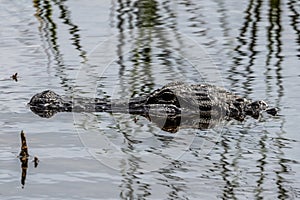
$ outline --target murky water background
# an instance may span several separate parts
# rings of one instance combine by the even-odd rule
[[[1,89],[0,122],[0,199],[202,199],[295,199],[300,197],[299,110],[300,73],[299,68],[300,46],[300,2],[295,0],[247,1],[230,0],[200,1],[158,1],[152,0],[130,1],[37,1],[2,1],[0,11],[0,85]],[[159,126],[141,117],[124,114],[90,113],[60,113],[49,119],[41,118],[33,114],[26,105],[33,94],[49,88],[60,94],[94,97],[128,98],[149,92],[169,82],[181,80],[191,83],[207,82],[216,84],[249,98],[266,100],[269,104],[280,108],[280,115],[276,117],[263,115],[259,120],[249,119],[242,123],[221,124],[216,128],[205,131],[184,128],[173,134],[162,131]],[[25,185],[22,190],[21,177],[21,164],[17,156],[20,149],[20,130],[25,131],[31,157],[28,166]],[[36,169],[32,162],[34,155],[41,161]],[[19,77],[17,82],[9,77],[17,72]]]

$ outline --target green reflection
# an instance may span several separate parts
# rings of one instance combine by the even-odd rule
[[[158,3],[154,0],[139,0],[141,1],[137,1],[135,4],[138,10],[136,14],[137,18],[137,27],[153,27],[159,25],[160,25],[159,19],[160,17],[158,14]]]

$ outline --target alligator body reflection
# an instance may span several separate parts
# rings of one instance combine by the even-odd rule
[[[65,98],[49,90],[37,94],[33,96],[29,103],[30,109],[39,116],[48,118],[53,116],[56,112],[98,112],[121,113],[137,114],[145,117],[151,121],[157,124],[164,130],[170,132],[176,132],[179,127],[184,128],[191,128],[206,129],[211,128],[222,121],[228,121],[234,119],[242,122],[246,116],[250,116],[256,119],[259,117],[261,111],[265,111],[270,114],[276,115],[278,109],[274,108],[268,109],[268,105],[263,101],[253,101],[234,94],[222,88],[216,86],[203,84],[191,85],[181,82],[172,82],[159,89],[158,89],[147,95],[139,97],[133,98],[127,101],[121,100],[112,100],[96,98],[95,99],[81,98],[75,98],[71,99]]]

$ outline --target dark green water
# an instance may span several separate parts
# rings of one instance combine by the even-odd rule
[[[299,152],[300,70],[300,3],[296,0],[262,1],[258,0],[168,1],[143,0],[137,1],[92,1],[50,1],[0,0],[0,125],[0,199],[233,199],[300,199],[300,156]],[[94,97],[128,98],[149,92],[169,82],[178,80],[192,83],[205,82],[217,84],[248,98],[265,100],[272,106],[280,108],[279,116],[271,117],[263,114],[259,120],[249,119],[242,123],[234,121],[205,131],[182,128],[173,134],[162,131],[157,124],[150,122],[142,117],[123,114],[91,113],[60,113],[49,119],[40,118],[32,113],[26,104],[34,94],[49,88],[60,94]],[[21,183],[21,164],[17,156],[20,150],[20,131],[25,130],[30,155],[24,188]],[[41,161],[36,169],[31,161],[35,155]],[[17,72],[19,77],[17,82],[9,77]]]

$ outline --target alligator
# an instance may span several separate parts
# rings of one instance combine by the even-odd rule
[[[266,102],[262,100],[254,101],[242,97],[230,92],[223,88],[214,85],[204,84],[196,84],[192,85],[182,82],[172,82],[150,93],[150,94],[132,98],[127,101],[123,100],[111,100],[103,98],[71,98],[63,97],[50,90],[44,91],[33,96],[28,104],[30,108],[33,112],[41,117],[48,118],[52,117],[56,112],[97,112],[120,113],[125,113],[139,115],[144,117],[158,125],[165,131],[172,132],[176,132],[180,128],[190,128],[207,129],[213,127],[223,121],[237,120],[242,121],[248,116],[258,119],[262,110],[272,115],[277,115],[278,108],[269,108]]]

